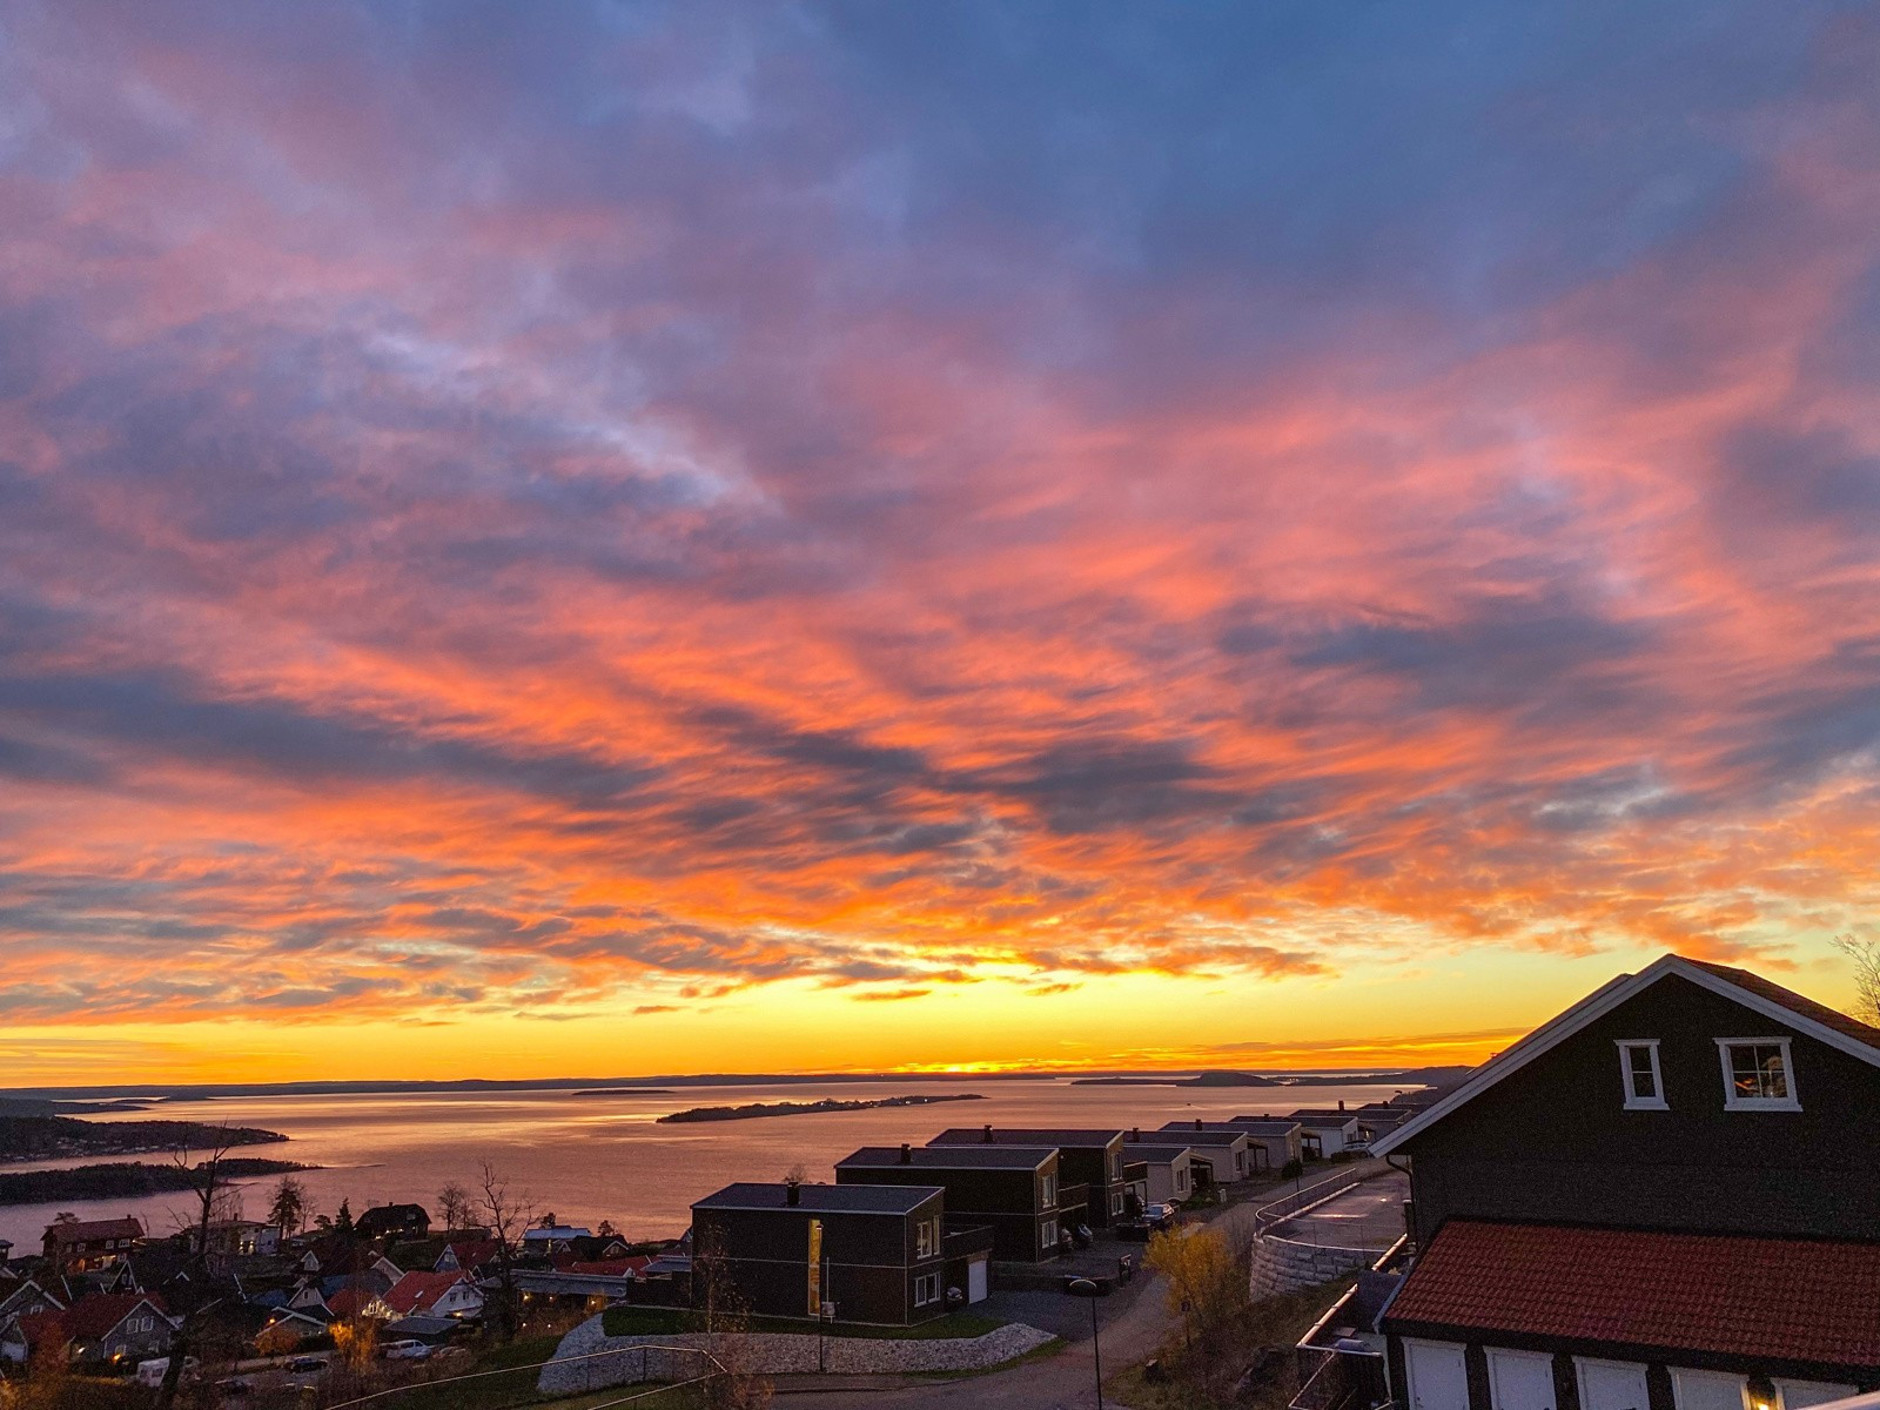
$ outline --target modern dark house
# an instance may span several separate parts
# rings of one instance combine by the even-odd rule
[[[975,1145],[935,1147],[872,1147],[859,1150],[835,1164],[838,1185],[889,1185],[938,1186],[944,1189],[947,1217],[960,1225],[990,1226],[994,1235],[993,1258],[1004,1262],[1035,1263],[1057,1257],[1062,1220],[1069,1214],[1082,1218],[1081,1204],[1067,1207],[1060,1201],[1058,1149],[1054,1146]]]
[[[1076,1185],[1087,1188],[1086,1221],[1093,1227],[1104,1227],[1123,1216],[1125,1196],[1123,1149],[1125,1134],[1121,1129],[1083,1128],[998,1128],[988,1125],[977,1128],[950,1128],[928,1142],[930,1147],[985,1144],[1056,1147],[1060,1157],[1059,1172],[1066,1188],[1060,1190],[1060,1206]]]
[[[1446,1097],[1376,1141],[1373,1151],[1411,1169],[1413,1262],[1374,1322],[1393,1400],[1410,1410],[1795,1410],[1880,1386],[1880,1031],[1743,970],[1672,956],[1609,983],[1482,1066]]]
[[[47,1227],[42,1240],[43,1257],[57,1273],[80,1273],[113,1266],[123,1260],[146,1236],[140,1220],[127,1216],[119,1219],[87,1221],[62,1218]]]
[[[357,1218],[354,1231],[358,1238],[368,1241],[383,1239],[422,1240],[428,1236],[430,1224],[428,1212],[418,1204],[389,1204],[371,1208]]]
[[[724,1278],[750,1312],[763,1316],[817,1320],[831,1303],[833,1319],[851,1323],[907,1326],[942,1315],[947,1309],[944,1247],[945,1191],[936,1184],[845,1184],[833,1185],[741,1183],[728,1186],[692,1205],[694,1305],[704,1302],[709,1278]]]

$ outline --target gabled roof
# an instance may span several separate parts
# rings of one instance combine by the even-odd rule
[[[1662,979],[1674,975],[1868,1063],[1880,1068],[1880,1031],[1746,971],[1667,954],[1635,974],[1619,975],[1476,1069],[1448,1095],[1373,1143],[1372,1155],[1384,1156],[1398,1149],[1415,1136]]]
[[[444,1272],[414,1272],[406,1274],[383,1295],[383,1301],[395,1314],[408,1315],[426,1312],[454,1287],[469,1284],[465,1273],[448,1271]]]
[[[140,1221],[133,1217],[127,1216],[113,1220],[55,1222],[47,1227],[46,1238],[57,1248],[77,1243],[121,1239],[143,1239],[146,1231]]]
[[[836,1168],[862,1168],[911,1167],[934,1169],[1014,1169],[1035,1170],[1058,1156],[1056,1146],[949,1145],[944,1147],[864,1147],[836,1163]]]
[[[1452,1220],[1432,1240],[1385,1314],[1386,1324],[1436,1326],[1791,1362],[1880,1368],[1880,1244],[1711,1235]]]
[[[100,1294],[80,1299],[60,1313],[61,1328],[66,1338],[72,1341],[94,1341],[107,1335],[126,1319],[145,1306],[160,1319],[167,1323],[167,1309],[161,1298],[153,1294]]]

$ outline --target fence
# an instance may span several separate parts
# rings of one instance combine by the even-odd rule
[[[1351,1163],[1340,1172],[1297,1190],[1293,1194],[1259,1207],[1254,1214],[1256,1233],[1264,1235],[1270,1228],[1314,1204],[1343,1192],[1364,1181],[1386,1173],[1392,1169],[1384,1160],[1366,1159]]]

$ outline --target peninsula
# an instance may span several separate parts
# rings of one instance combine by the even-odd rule
[[[767,1117],[847,1112],[873,1109],[905,1107],[984,1099],[980,1094],[959,1094],[955,1095],[905,1095],[881,1099],[847,1100],[829,1098],[811,1102],[756,1103],[739,1106],[715,1106],[688,1109],[657,1118],[660,1123],[686,1123],[739,1120]]]

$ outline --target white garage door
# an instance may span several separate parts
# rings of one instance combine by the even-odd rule
[[[1494,1410],[1555,1410],[1556,1399],[1552,1355],[1490,1348],[1486,1352]]]
[[[977,1303],[986,1299],[988,1295],[988,1263],[984,1260],[976,1260],[968,1264],[968,1303]]]
[[[1404,1344],[1410,1403],[1410,1410],[1468,1410],[1468,1390],[1463,1346],[1459,1344],[1408,1340]]]
[[[1581,1410],[1649,1410],[1645,1366],[1637,1364],[1576,1358]]]
[[[1853,1396],[1859,1392],[1856,1386],[1778,1378],[1774,1383],[1779,1393],[1782,1410],[1806,1410],[1810,1407]]]
[[[1747,1410],[1746,1388],[1748,1383],[1743,1376],[1726,1373],[1678,1368],[1671,1368],[1676,1410]]]

